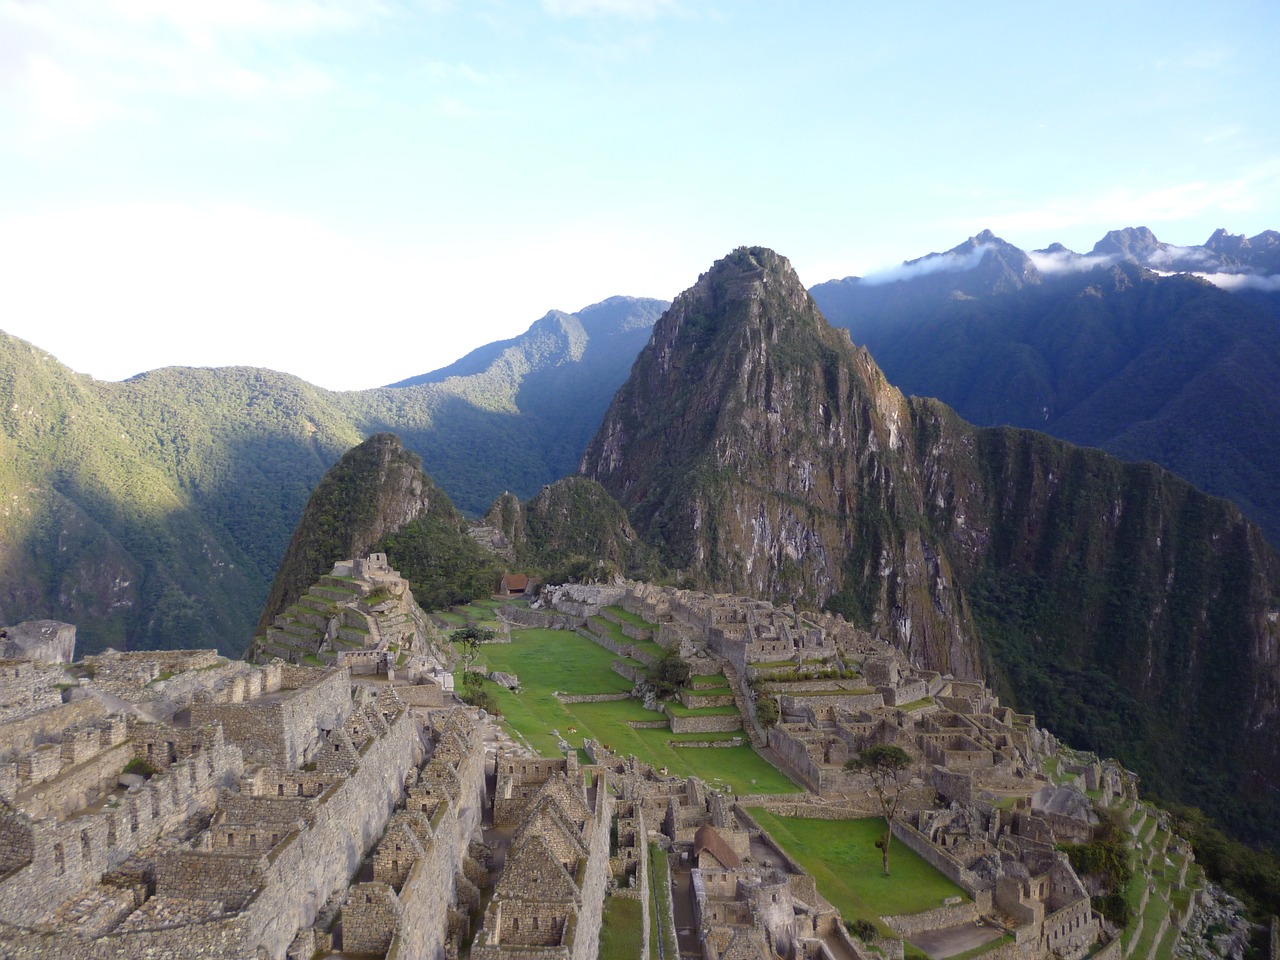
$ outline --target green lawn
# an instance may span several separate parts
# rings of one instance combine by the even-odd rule
[[[573,632],[531,629],[513,631],[511,644],[485,644],[480,649],[479,662],[491,669],[517,674],[522,692],[516,695],[489,682],[486,687],[495,697],[507,725],[544,756],[558,756],[558,742],[553,729],[576,747],[588,736],[623,755],[632,754],[677,776],[697,775],[713,786],[722,786],[740,794],[796,793],[800,789],[765,761],[748,746],[695,748],[672,746],[669,742],[730,739],[732,734],[672,734],[669,729],[633,729],[629,721],[663,721],[665,715],[645,710],[641,702],[630,699],[597,703],[563,704],[551,695],[556,691],[573,694],[628,692],[633,684],[609,669],[614,655]]]
[[[656,631],[657,627],[641,617],[625,610],[619,606],[613,605],[605,608],[619,620],[641,628],[645,628]]]
[[[668,652],[653,640],[636,640],[625,635],[619,625],[601,616],[590,617],[592,623],[611,639],[620,646],[630,646],[637,651],[644,652],[658,659],[664,657]]]
[[[749,812],[815,879],[820,892],[848,920],[864,918],[878,924],[879,916],[913,914],[940,907],[945,897],[966,896],[963,891],[898,840],[890,848],[890,877],[883,876],[880,851],[874,845],[885,827],[882,819],[838,820],[778,817],[761,808],[751,808]]]
[[[737,706],[732,704],[721,706],[686,708],[680,702],[672,700],[666,704],[672,716],[689,717],[712,716],[738,716],[739,712]]]
[[[627,897],[611,896],[606,900],[601,926],[599,945],[599,960],[636,960],[640,956],[642,944],[642,906],[639,900]]]

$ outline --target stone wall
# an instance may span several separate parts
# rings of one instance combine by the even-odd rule
[[[893,823],[893,835],[929,863],[950,880],[962,888],[972,897],[976,897],[982,880],[966,869],[954,858],[933,844],[915,828],[898,818]]]
[[[884,705],[884,699],[880,693],[870,694],[850,694],[844,695],[833,695],[817,697],[799,697],[782,694],[779,698],[781,712],[785,715],[799,715],[811,708],[839,708],[854,713],[878,709]]]
[[[261,947],[269,958],[280,960],[299,929],[310,926],[320,908],[333,893],[346,885],[365,854],[379,837],[403,791],[404,778],[421,760],[422,742],[417,723],[408,709],[402,711],[392,720],[388,733],[369,744],[356,769],[321,799],[306,830],[281,843],[267,858],[263,887],[244,911],[251,944]]]
[[[51,907],[99,880],[103,874],[120,866],[131,854],[158,841],[162,835],[176,830],[191,815],[214,808],[219,786],[236,781],[244,769],[240,751],[225,746],[205,751],[174,764],[167,773],[126,791],[122,797],[97,812],[59,823],[47,819],[34,821],[20,814],[8,814],[6,832],[11,835],[30,834],[31,862],[0,880],[0,920],[25,926],[39,921]]]
[[[448,908],[456,903],[454,876],[462,871],[471,838],[479,827],[483,812],[485,752],[482,740],[477,729],[471,751],[457,765],[459,786],[456,797],[448,801],[447,809],[434,817],[432,843],[425,845],[425,856],[415,864],[399,894],[402,911],[401,925],[387,958],[435,960],[445,954]],[[346,943],[344,926],[344,948],[351,949]]]
[[[59,703],[50,708],[26,717],[5,722],[0,730],[0,743],[5,751],[11,755],[30,751],[39,743],[59,739],[63,730],[70,727],[84,724],[107,714],[107,708],[96,698],[86,696],[65,704]]]
[[[585,618],[570,614],[556,611],[534,610],[525,607],[503,606],[499,611],[502,617],[519,626],[552,629],[575,630],[584,625]]]
[[[683,716],[669,713],[670,727],[673,733],[705,733],[738,731],[742,729],[742,719],[738,715]]]
[[[910,915],[898,916],[886,916],[881,918],[899,937],[910,937],[920,933],[975,922],[980,915],[976,901],[969,900],[963,903],[949,906],[940,906],[934,909]]]
[[[432,683],[399,685],[394,688],[397,695],[407,706],[425,709],[437,709],[444,706],[444,692],[438,684]]]
[[[351,710],[350,677],[346,669],[322,671],[285,665],[282,669],[282,690],[267,697],[254,698],[240,703],[228,703],[199,700],[191,705],[190,719],[192,724],[221,723],[227,740],[241,747],[247,761],[291,769],[308,762],[321,742],[320,731],[341,729]],[[303,685],[295,688],[291,681],[301,681]]]
[[[70,815],[96,801],[100,796],[114,787],[124,766],[134,757],[130,744],[122,744],[94,755],[81,763],[57,768],[57,775],[23,792],[20,803],[24,813],[33,818],[51,817],[60,818]],[[59,751],[55,747],[42,752],[57,759]]]

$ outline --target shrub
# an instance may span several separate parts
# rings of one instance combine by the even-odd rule
[[[141,758],[135,757],[126,764],[122,771],[122,775],[137,775],[149,778],[153,776],[156,772],[155,768],[147,761]]]

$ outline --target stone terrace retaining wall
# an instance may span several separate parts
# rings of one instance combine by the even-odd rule
[[[926,837],[899,817],[895,819],[893,826],[894,837],[898,839],[941,873],[962,888],[972,897],[977,898],[981,881],[979,877],[966,869],[953,857],[929,842]]]
[[[688,716],[670,715],[670,727],[673,733],[701,733],[730,732],[742,730],[742,719],[738,715]]]
[[[978,903],[971,901],[953,906],[943,906],[916,914],[899,916],[886,916],[881,918],[898,936],[908,937],[924,932],[971,923],[979,918]]]
[[[498,611],[503,618],[517,625],[534,628],[576,630],[585,623],[585,618],[563,612],[553,612],[505,605]]]
[[[579,703],[591,703],[620,701],[631,698],[630,693],[621,693],[574,695],[556,692],[555,697],[562,703],[568,704]]]

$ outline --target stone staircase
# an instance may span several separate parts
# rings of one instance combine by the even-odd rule
[[[733,694],[734,702],[742,718],[742,727],[747,732],[752,747],[758,751],[763,750],[766,746],[765,738],[761,734],[752,709],[742,689],[741,681],[737,669],[726,660],[723,664],[723,671]]]

